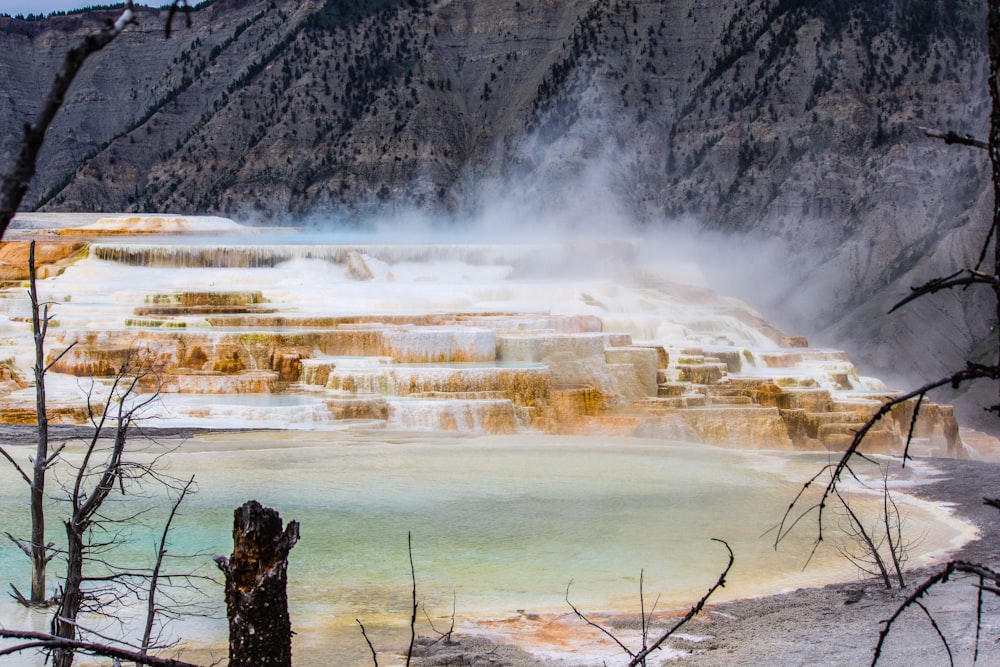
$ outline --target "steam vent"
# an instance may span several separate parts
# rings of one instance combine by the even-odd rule
[[[147,426],[328,429],[360,427],[413,431],[655,436],[743,448],[843,450],[857,428],[893,394],[877,379],[861,377],[842,351],[811,348],[803,338],[784,335],[741,302],[715,295],[694,265],[645,264],[639,242],[627,239],[585,240],[529,244],[410,244],[329,242],[297,230],[256,230],[221,218],[117,217],[23,214],[0,247],[4,353],[0,378],[0,420],[11,424],[35,422],[27,264],[29,240],[35,239],[39,297],[49,303],[52,318],[47,338],[49,413],[52,423],[86,423],[86,396],[100,399],[125,360],[138,360],[154,370],[141,389],[161,395],[145,415]],[[958,456],[963,451],[950,407],[923,404],[917,421],[917,453]],[[900,407],[869,437],[866,452],[899,452],[913,405]]]

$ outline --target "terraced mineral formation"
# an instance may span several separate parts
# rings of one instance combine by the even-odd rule
[[[642,259],[638,242],[616,239],[540,244],[450,244],[318,243],[286,230],[278,237],[217,219],[132,216],[54,229],[14,229],[11,241],[0,245],[8,287],[2,291],[4,358],[0,419],[12,422],[33,421],[33,396],[30,384],[31,336],[24,282],[27,240],[39,238],[39,290],[55,314],[46,344],[51,359],[73,344],[52,366],[49,383],[55,421],[80,422],[88,382],[114,377],[127,359],[139,358],[157,371],[143,391],[162,393],[159,411],[148,415],[151,422],[176,425],[305,428],[387,427],[392,429],[506,433],[601,434],[669,437],[743,448],[841,449],[857,428],[895,394],[876,379],[862,377],[841,351],[811,348],[804,339],[786,336],[743,304],[714,294],[694,266],[651,266]],[[964,450],[950,407],[924,404],[915,428],[922,451],[959,456]],[[903,405],[880,424],[868,441],[868,451],[899,451],[915,406]]]

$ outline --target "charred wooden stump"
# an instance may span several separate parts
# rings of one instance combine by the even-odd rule
[[[216,555],[216,562],[225,575],[225,594],[229,627],[229,667],[291,667],[291,627],[287,601],[287,561],[290,550],[299,539],[299,523],[292,520],[283,531],[281,517],[277,511],[252,500],[234,511],[234,547],[231,559]]]

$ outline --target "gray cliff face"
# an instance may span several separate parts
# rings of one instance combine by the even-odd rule
[[[218,0],[192,13],[194,25],[163,39],[164,12],[142,11],[139,24],[88,63],[50,134],[27,205],[44,209],[202,212],[283,221],[304,217],[332,225],[346,214],[415,210],[463,221],[502,208],[516,218],[554,220],[564,225],[610,229],[621,219],[655,231],[685,227],[741,238],[734,254],[723,240],[706,257],[740,271],[729,283],[719,269],[720,286],[731,288],[790,330],[845,349],[869,372],[904,382],[935,378],[984,350],[991,325],[985,293],[935,295],[886,318],[884,313],[910,286],[974,261],[987,229],[992,202],[986,153],[928,140],[919,125],[985,136],[989,106],[986,84],[985,5],[971,0],[918,0],[871,3],[860,0],[681,0],[677,2],[556,0],[323,1]],[[0,159],[7,161],[17,148],[20,126],[34,116],[63,51],[112,12],[93,12],[32,22],[0,18]]]

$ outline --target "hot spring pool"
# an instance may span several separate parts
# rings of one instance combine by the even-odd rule
[[[411,533],[419,599],[432,617],[450,616],[454,602],[458,631],[470,619],[569,611],[563,598],[572,579],[571,600],[583,611],[637,610],[640,571],[648,600],[660,596],[659,609],[688,606],[707,590],[726,563],[726,550],[710,538],[726,539],[737,557],[726,586],[715,599],[744,597],[853,578],[857,571],[828,545],[802,570],[816,532],[808,521],[776,551],[770,533],[799,486],[828,459],[816,454],[742,452],[661,440],[577,437],[416,435],[377,431],[224,433],[192,437],[162,459],[161,470],[182,479],[195,474],[199,492],[185,500],[172,532],[171,554],[199,553],[204,574],[216,574],[210,555],[231,553],[232,509],[252,498],[301,523],[301,542],[292,550],[289,571],[291,610],[296,636],[296,665],[326,664],[331,649],[370,665],[354,620],[360,617],[370,631],[406,625],[411,585],[406,534]],[[970,528],[929,503],[908,499],[903,504],[906,521],[923,539],[909,564],[921,564],[968,539]],[[0,528],[20,536],[28,534],[27,489],[6,464],[0,467]],[[225,653],[222,587],[209,591],[219,618],[175,624],[173,631],[188,643],[214,645]],[[150,559],[167,505],[144,518],[154,527],[136,531],[127,558]],[[28,582],[27,560],[6,540],[0,548],[0,581]],[[4,602],[3,621],[10,624],[45,624]],[[52,505],[49,522],[54,540],[60,541],[59,504]],[[55,560],[49,574],[52,585],[61,568]]]

